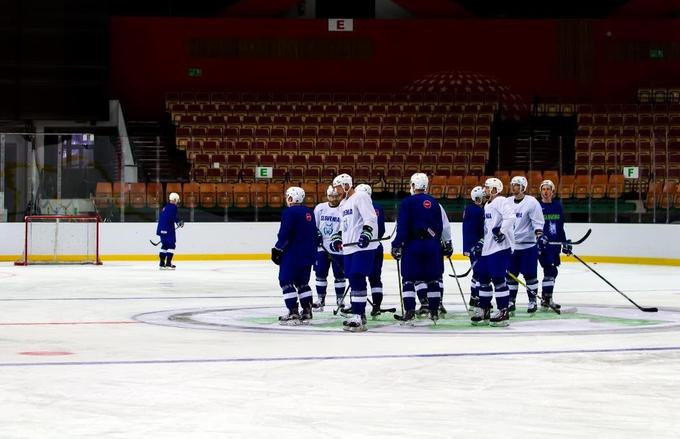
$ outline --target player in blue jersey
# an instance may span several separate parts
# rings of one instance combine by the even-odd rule
[[[471,190],[471,194],[472,203],[468,203],[464,211],[462,224],[463,232],[463,254],[469,257],[472,268],[472,275],[470,283],[471,295],[469,303],[470,314],[479,304],[479,290],[478,263],[482,251],[484,240],[484,211],[483,204],[485,197],[484,189],[480,186],[476,186]]]
[[[288,311],[287,315],[279,317],[280,325],[293,326],[303,324],[308,324],[312,317],[312,291],[309,285],[312,266],[315,262],[317,245],[317,230],[313,212],[303,204],[305,197],[305,191],[299,187],[291,187],[286,190],[285,196],[288,208],[283,210],[277,241],[271,252],[271,260],[279,266],[279,282],[283,292],[284,301]],[[301,315],[298,310],[298,296],[302,311]]]
[[[381,242],[374,251],[374,256],[372,270],[368,278],[368,282],[371,289],[372,309],[370,314],[374,319],[381,314],[380,309],[383,299],[383,284],[381,278],[384,255],[384,249]],[[378,226],[378,234],[377,238],[382,238],[385,233],[385,214],[382,207],[372,201],[373,207],[377,216]],[[369,197],[372,196],[372,188],[366,184],[359,184],[355,187],[355,191],[368,193]]]
[[[160,269],[168,269],[173,270],[177,267],[172,263],[172,261],[176,247],[176,236],[175,232],[176,228],[176,223],[178,228],[183,226],[183,221],[178,218],[178,210],[177,205],[180,200],[179,194],[172,192],[168,198],[168,203],[162,209],[159,219],[156,233],[161,239],[161,250],[159,253],[160,265]]]
[[[438,280],[441,276],[442,254],[441,238],[443,226],[442,221],[442,211],[437,201],[431,196],[426,193],[428,185],[428,177],[422,173],[416,173],[411,176],[411,196],[406,198],[401,202],[398,213],[396,237],[392,243],[392,256],[398,260],[403,258],[402,263],[404,315],[401,319],[404,325],[412,325],[415,315],[416,297],[415,284],[425,285],[427,289],[428,306],[431,319],[436,322],[439,317],[439,308],[441,297]]]
[[[314,267],[318,300],[312,307],[320,312],[324,309],[328,283],[327,279],[330,267],[332,267],[334,278],[334,287],[336,295],[336,304],[342,305],[346,282],[343,266],[343,256],[342,251],[336,252],[331,247],[331,237],[340,231],[341,221],[339,206],[340,198],[335,189],[330,185],[326,191],[328,201],[317,205],[314,210],[314,214],[319,237],[316,261]]]
[[[553,199],[555,191],[555,184],[550,180],[544,180],[540,185],[541,197],[540,203],[545,221],[543,237],[539,241],[539,262],[543,270],[541,309],[545,311],[549,310],[551,307],[559,309],[560,305],[556,304],[553,300],[553,292],[560,262],[560,247],[548,244],[550,242],[562,242],[562,252],[567,255],[570,255],[572,251],[571,241],[566,239],[564,227],[564,218],[562,205],[560,201]]]

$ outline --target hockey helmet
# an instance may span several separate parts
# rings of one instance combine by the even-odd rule
[[[474,201],[482,201],[484,197],[484,189],[480,186],[475,186],[471,191],[471,199]]]
[[[355,187],[355,192],[364,192],[368,194],[370,196],[372,196],[372,190],[370,186],[366,184],[360,184]]]
[[[540,185],[540,190],[542,190],[544,186],[548,186],[550,189],[550,190],[554,192],[555,190],[555,186],[553,182],[551,180],[547,179],[547,180],[542,181]]]
[[[178,193],[173,192],[171,193],[170,193],[168,197],[169,201],[178,203],[180,201],[180,197]]]
[[[291,204],[300,204],[304,202],[305,197],[305,193],[302,188],[293,186],[288,188],[285,193],[287,203],[290,207]]]
[[[345,185],[349,185],[349,188],[345,190],[347,190],[352,187],[352,177],[348,174],[345,173],[337,175],[333,180],[332,186],[335,187],[342,186],[344,190],[345,189]]]
[[[516,176],[512,178],[511,183],[511,187],[514,185],[519,185],[520,187],[520,192],[525,192],[528,185],[527,179],[523,176]]]
[[[422,173],[415,173],[411,176],[410,183],[411,189],[411,193],[417,190],[421,190],[426,191],[428,187],[429,180],[426,174]]]
[[[327,197],[336,196],[338,196],[338,194],[334,187],[331,185],[329,185],[326,192]]]
[[[495,188],[496,189],[496,193],[498,194],[502,193],[503,189],[503,184],[501,180],[497,178],[493,177],[492,178],[488,178],[485,182],[485,183],[484,187],[489,189],[489,191],[490,191]]]

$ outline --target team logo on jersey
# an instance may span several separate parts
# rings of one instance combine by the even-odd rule
[[[557,224],[555,223],[551,223],[550,222],[549,227],[550,234],[554,236],[557,235]]]
[[[423,203],[423,207],[427,209],[431,208],[432,204],[430,200],[424,200]]]
[[[311,214],[310,213],[306,213],[305,217],[306,221],[311,222],[312,218]]]

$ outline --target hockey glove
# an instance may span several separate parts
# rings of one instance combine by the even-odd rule
[[[492,230],[494,242],[495,241],[498,243],[502,243],[505,239],[506,238],[504,234],[500,232],[500,227],[494,227]]]
[[[338,232],[331,236],[331,249],[336,252],[341,252],[343,247],[342,244],[342,236],[341,232]]]
[[[317,244],[318,246],[322,246],[323,244],[323,236],[320,230],[317,229]]]
[[[271,249],[271,259],[276,265],[280,265],[282,258],[283,254],[283,250],[279,249],[275,247]]]
[[[396,260],[400,260],[402,256],[402,248],[399,246],[395,246],[393,245],[391,249],[391,253],[392,257]]]
[[[570,240],[566,240],[562,245],[562,252],[566,255],[571,255],[573,250],[572,241]]]
[[[183,228],[184,226],[184,221],[180,219],[177,224],[177,228]]]
[[[549,238],[545,235],[541,235],[537,240],[537,244],[539,253],[541,253],[545,251],[549,244]]]
[[[484,243],[484,239],[480,239],[471,250],[470,253],[473,257],[477,259],[481,257]]]
[[[360,248],[364,248],[368,247],[369,244],[372,237],[372,231],[373,231],[372,227],[365,225],[364,224],[362,231],[362,232],[358,240],[357,246]]]
[[[447,241],[446,242],[442,242],[442,250],[443,256],[448,257],[450,257],[453,253],[452,241]]]

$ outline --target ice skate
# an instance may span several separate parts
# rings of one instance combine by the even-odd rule
[[[527,311],[528,314],[533,315],[537,310],[537,303],[535,299],[529,301]]]
[[[439,314],[438,310],[433,310],[435,311],[430,311],[430,318],[436,326],[438,319],[439,321]]]
[[[488,325],[490,318],[490,308],[485,309],[480,307],[475,307],[473,312],[474,312],[471,318],[471,324],[475,326]]]
[[[422,303],[420,306],[420,307],[416,312],[417,317],[421,317],[429,315],[429,311],[428,304],[426,303]]]
[[[444,307],[443,302],[440,302],[439,309],[439,314],[442,314],[442,318],[444,318],[444,316],[447,312],[446,308]]]
[[[561,306],[553,301],[552,296],[544,296],[541,300],[541,310],[545,312],[551,311],[553,309],[557,309],[558,311],[561,307]]]
[[[513,317],[515,316],[516,308],[515,302],[510,302],[508,309],[509,314],[512,318]]]
[[[315,311],[319,312],[323,312],[324,311],[325,303],[325,297],[319,297],[316,303],[313,303],[312,307]]]
[[[509,313],[508,308],[503,308],[505,309],[500,309],[495,312],[490,318],[489,323],[490,326],[499,327],[504,327],[509,325]]]
[[[173,264],[168,264],[170,265],[166,265],[165,268],[167,270],[175,270],[176,268],[177,267]]]
[[[381,314],[380,306],[374,304],[370,313],[370,317],[371,316],[373,320],[376,320]]]
[[[300,316],[300,323],[304,325],[306,325],[310,324],[313,317],[313,315],[311,307],[309,308],[303,308],[302,313]]]
[[[479,298],[477,297],[471,296],[469,302],[469,304],[468,313],[471,318],[473,316],[475,312],[475,308],[479,307]]]
[[[352,314],[352,309],[351,305],[347,306],[345,306],[343,305],[340,310],[340,312],[341,316],[346,317],[350,317]]]
[[[365,317],[355,314],[343,321],[343,330],[349,332],[365,332],[367,329]]]
[[[397,316],[395,313],[395,319],[399,320],[401,326],[414,326],[415,315],[415,311],[413,310],[407,310],[403,316]]]
[[[297,326],[301,324],[300,316],[297,310],[290,310],[288,314],[283,316],[279,316],[279,324],[283,326]]]

